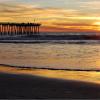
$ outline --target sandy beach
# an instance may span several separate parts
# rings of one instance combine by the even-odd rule
[[[1,71],[0,76],[0,99],[43,99],[60,98],[82,98],[93,99],[100,98],[100,85],[89,83],[75,81],[63,80],[59,79],[45,78],[37,76],[30,75],[14,74],[2,73]]]

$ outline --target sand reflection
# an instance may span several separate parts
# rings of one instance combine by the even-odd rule
[[[70,80],[74,80],[87,82],[98,83],[100,84],[100,72],[90,71],[92,72],[80,71],[70,71],[58,70],[54,70],[40,69],[25,69],[15,68],[3,66],[0,66],[0,72],[14,74],[26,74],[39,76],[51,78],[65,79]]]

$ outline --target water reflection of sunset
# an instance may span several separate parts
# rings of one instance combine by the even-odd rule
[[[66,71],[62,70],[48,70],[44,69],[46,70],[40,69],[21,69],[15,68],[4,66],[0,66],[0,72],[14,74],[24,74],[33,75],[45,77],[52,78],[61,79],[68,80],[72,80],[81,81],[95,83],[100,84],[99,75],[100,77],[100,72],[96,72],[94,71],[90,72],[82,71],[84,72],[80,71],[68,71],[64,70]]]
[[[78,44],[60,44],[44,43],[42,44],[23,44],[18,44],[20,45],[13,44],[7,45],[9,44],[0,44],[0,63],[15,65],[20,66],[34,66],[39,68],[40,67],[49,68],[66,69],[99,69],[100,65],[100,45],[98,44],[89,45],[89,44],[84,45]],[[86,42],[92,42],[90,40]]]

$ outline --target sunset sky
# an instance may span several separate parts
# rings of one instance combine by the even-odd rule
[[[3,22],[37,22],[42,23],[41,31],[57,31],[59,32],[64,31],[69,32],[96,32],[100,31],[100,0],[0,0],[0,21]]]

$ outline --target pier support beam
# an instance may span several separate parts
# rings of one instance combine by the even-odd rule
[[[0,36],[15,36],[19,35],[22,36],[26,36],[24,35],[28,36],[36,34],[39,34],[39,28],[41,24],[35,23],[0,23]]]

